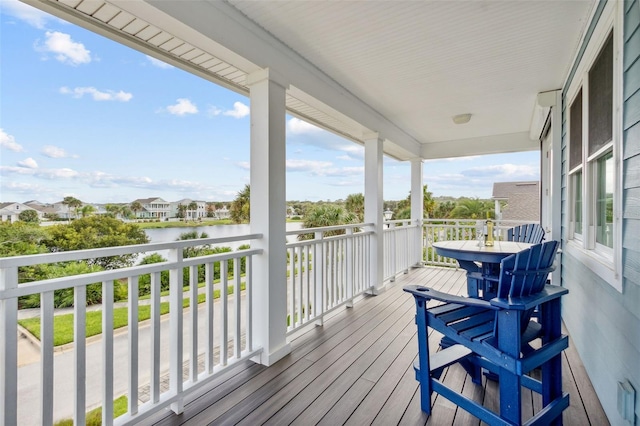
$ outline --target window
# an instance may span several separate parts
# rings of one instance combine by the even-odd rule
[[[621,265],[621,226],[615,213],[619,210],[621,184],[620,172],[616,159],[620,156],[621,142],[620,116],[615,106],[619,99],[621,81],[617,77],[620,73],[620,65],[616,63],[616,43],[618,33],[614,25],[616,5],[611,4],[609,17],[604,13],[567,91],[567,107],[566,111],[567,129],[568,203],[567,207],[569,250],[589,267],[615,287],[621,289],[620,271]]]
[[[600,244],[613,249],[613,210],[614,176],[613,153],[611,151],[597,159],[596,184],[597,193],[595,218],[596,224],[596,243]]]

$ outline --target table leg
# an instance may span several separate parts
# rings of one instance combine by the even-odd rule
[[[482,280],[480,276],[481,270],[475,262],[465,260],[461,260],[457,259],[458,262],[461,268],[465,269],[467,272],[467,292],[469,297],[475,298],[479,298],[479,289],[483,287],[481,282]]]

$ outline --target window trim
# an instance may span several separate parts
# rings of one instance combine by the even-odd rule
[[[622,59],[624,10],[617,2],[608,2],[592,35],[588,46],[567,89],[565,114],[566,126],[565,159],[568,169],[570,158],[570,107],[578,94],[582,90],[582,160],[581,164],[566,172],[568,194],[566,202],[565,224],[567,231],[566,251],[617,290],[622,292],[623,284],[622,253],[622,206],[623,192],[622,177],[623,119],[621,109],[623,88],[622,81]],[[612,140],[592,154],[588,155],[588,142],[589,72],[613,31],[613,45]],[[614,176],[613,249],[596,242],[596,199],[597,160],[610,150],[613,152]],[[582,173],[582,235],[574,233],[574,183],[572,177],[580,169]]]

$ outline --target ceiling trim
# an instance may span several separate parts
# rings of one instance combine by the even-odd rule
[[[529,136],[529,132],[519,132],[508,134],[486,136],[466,139],[445,141],[432,143],[423,146],[422,151],[422,158],[427,159],[435,159],[461,157],[466,156],[528,151],[539,150],[539,140],[532,140]]]

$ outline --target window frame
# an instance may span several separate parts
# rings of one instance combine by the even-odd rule
[[[568,170],[571,159],[571,107],[580,92],[582,96],[582,123],[581,163],[566,172],[568,193],[564,226],[568,228],[566,250],[616,289],[622,293],[622,198],[623,194],[621,158],[622,152],[622,115],[620,106],[622,101],[622,81],[623,11],[616,2],[609,2],[603,12],[565,95],[566,103],[565,115],[566,125],[566,155],[565,159]],[[610,34],[613,34],[612,95],[612,131],[611,140],[603,144],[593,153],[589,155],[589,74],[608,41]],[[613,248],[596,242],[597,216],[598,160],[612,152],[614,181],[613,200]],[[575,204],[576,200],[575,177],[578,172],[582,172],[582,234],[575,232]]]

